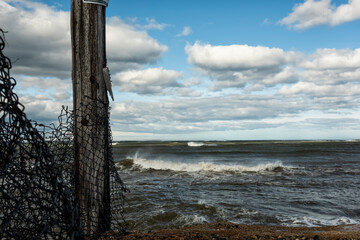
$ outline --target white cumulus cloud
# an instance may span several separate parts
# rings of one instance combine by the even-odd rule
[[[311,101],[320,109],[325,111],[328,109],[350,109],[357,108],[359,103],[360,89],[360,49],[318,49],[315,53],[307,56],[304,59],[298,66],[300,70],[299,73],[301,81],[291,85],[285,85],[280,88],[278,93],[288,97],[297,97],[306,101]]]
[[[66,78],[70,78],[71,70],[71,51],[70,28],[70,13],[42,3],[25,0],[4,0],[0,2],[0,23],[3,30],[8,31],[6,38],[8,43],[5,52],[13,61],[17,60],[13,65],[13,71],[17,74],[36,76]],[[117,17],[108,19],[107,27],[107,54],[109,66],[112,71],[117,71],[134,68],[139,68],[143,65],[156,62],[168,48],[149,36],[146,31],[137,31],[135,27],[125,23]]]
[[[310,54],[299,66],[303,69],[302,76],[303,80],[314,82],[321,84],[341,84],[349,82],[360,82],[360,49],[318,49],[314,54]]]
[[[120,91],[129,92],[135,92],[141,94],[147,94],[160,95],[164,94],[167,89],[181,86],[177,80],[183,77],[183,73],[172,70],[168,70],[160,68],[151,68],[143,70],[134,70],[126,71],[116,74],[113,78],[114,85],[119,86]]]
[[[297,30],[305,29],[320,25],[336,26],[344,23],[360,19],[360,0],[348,0],[348,2],[339,6],[332,5],[330,0],[322,0],[318,1],[314,0],[306,0],[304,3],[295,5],[292,12],[286,17],[280,20],[280,24],[286,25],[290,28]]]
[[[60,102],[59,101],[55,101],[47,96],[43,94],[29,95],[23,95],[19,94],[19,100],[25,107],[25,112],[29,119],[35,120],[39,122],[39,123],[48,124],[52,122],[56,122],[56,120],[60,113],[62,105],[67,106],[72,106],[72,102],[67,99]]]
[[[60,111],[62,105],[71,106],[72,89],[71,82],[71,61],[70,13],[38,1],[26,0],[0,0],[0,28],[6,31],[6,46],[4,52],[12,61],[12,67],[11,74],[17,81],[16,91],[20,98],[21,103],[25,105],[27,114],[32,118],[42,122],[46,121],[55,120]],[[145,30],[138,30],[138,26],[124,23],[119,17],[107,18],[107,51],[108,65],[112,73],[139,69],[145,65],[155,63],[168,48],[153,38]],[[148,28],[156,28],[156,20],[148,19]],[[163,86],[159,83],[152,83],[159,88]]]
[[[187,44],[185,50],[188,55],[188,62],[193,65],[202,73],[211,77],[214,82],[213,89],[217,90],[230,87],[237,87],[241,88],[247,85],[259,84],[266,85],[275,85],[280,83],[284,83],[297,81],[297,73],[289,65],[297,61],[301,54],[293,52],[286,52],[279,48],[272,48],[261,46],[235,45],[219,46],[213,46],[209,44],[202,44],[197,42],[193,45]]]
[[[132,26],[125,23],[120,19],[116,17],[111,17],[108,21],[106,28],[107,40],[107,53],[110,69],[115,72],[127,69],[135,68],[139,68],[143,65],[150,63],[154,63],[163,56],[161,55],[168,50],[168,47],[159,43],[148,35],[145,31],[137,31]]]
[[[8,0],[0,1],[0,21],[2,29],[9,32],[6,36],[7,43],[6,53],[13,61],[18,60],[13,65],[13,71],[19,74],[42,76],[53,76],[65,78],[70,77],[71,65],[70,24],[70,16],[69,12],[61,11],[47,5],[30,1]]]
[[[360,48],[354,50],[348,49],[319,49],[313,54],[309,56],[310,59],[301,65],[305,68],[310,69],[333,69],[356,68],[360,68]]]

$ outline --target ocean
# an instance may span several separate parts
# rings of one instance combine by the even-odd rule
[[[113,145],[114,160],[121,177],[129,190],[126,194],[125,218],[129,229],[150,230],[167,227],[178,227],[192,224],[219,221],[229,221],[233,223],[294,226],[316,226],[350,224],[360,224],[360,141],[215,141],[211,142],[155,141],[153,142],[118,142]]]

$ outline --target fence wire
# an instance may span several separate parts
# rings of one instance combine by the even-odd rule
[[[98,119],[92,119],[92,124],[82,124],[81,129],[77,129],[78,125],[73,123],[78,119],[76,114],[81,114],[83,107],[87,113],[95,107],[89,102],[74,112],[63,106],[58,123],[47,126],[30,121],[26,116],[24,106],[19,102],[19,98],[13,91],[16,84],[15,79],[10,76],[11,60],[3,54],[5,44],[3,32],[0,28],[0,84],[1,88],[0,97],[0,233],[0,239],[80,239],[84,237],[97,237],[101,233],[87,231],[86,218],[87,213],[92,214],[91,209],[84,209],[83,203],[80,201],[81,195],[77,194],[79,177],[74,158],[75,154],[74,150],[76,146],[86,150],[80,159],[88,159],[98,152],[96,142],[88,142],[84,141],[79,145],[78,140],[74,141],[74,132],[82,130],[91,135],[97,134],[96,129],[106,126],[106,131],[103,137],[108,147],[108,151],[102,153],[101,157],[105,157],[101,165],[90,165],[86,163],[91,173],[88,177],[89,190],[99,187],[99,179],[90,176],[106,172],[103,180],[108,187],[107,193],[100,196],[106,205],[99,206],[104,209],[99,222],[92,218],[92,224],[106,226],[98,229],[121,231],[125,230],[123,218],[124,194],[126,189],[117,172],[112,158],[111,143],[111,130],[109,126],[109,119],[108,108],[104,108],[107,113]],[[86,201],[93,201],[85,195]],[[84,138],[88,137],[85,133]]]

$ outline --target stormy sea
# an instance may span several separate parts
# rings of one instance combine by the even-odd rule
[[[130,229],[155,229],[167,227],[178,227],[193,224],[220,221],[229,221],[234,223],[294,226],[316,226],[350,224],[360,224],[360,141],[216,141],[210,142],[162,141],[146,142],[115,142],[113,146],[114,159],[118,170],[129,191],[126,195],[125,219]]]

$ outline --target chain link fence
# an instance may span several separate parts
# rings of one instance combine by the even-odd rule
[[[99,236],[100,232],[92,232],[89,236],[85,222],[89,223],[86,215],[93,216],[92,209],[85,209],[79,198],[84,198],[91,206],[94,200],[87,196],[86,192],[78,193],[79,174],[83,174],[77,170],[75,148],[80,146],[84,151],[79,159],[88,159],[100,152],[99,158],[104,158],[101,165],[85,163],[89,176],[79,176],[86,179],[89,190],[104,187],[104,183],[108,188],[107,193],[97,195],[103,209],[101,218],[90,218],[90,224],[101,225],[103,230],[125,231],[123,216],[124,196],[126,189],[117,172],[112,158],[111,143],[111,130],[109,126],[109,108],[103,108],[105,112],[99,119],[91,119],[91,115],[85,115],[93,110],[93,101],[82,105],[81,109],[76,110],[75,114],[86,114],[82,116],[81,131],[85,127],[85,132],[91,135],[98,134],[97,129],[106,127],[106,133],[102,138],[108,146],[108,150],[105,152],[98,149],[98,143],[82,141],[80,145],[78,141],[74,141],[74,132],[79,131],[78,124],[74,124],[77,118],[73,111],[63,106],[58,123],[47,126],[30,121],[26,116],[24,106],[19,102],[19,98],[13,91],[16,84],[15,79],[10,76],[11,60],[2,53],[5,47],[4,32],[0,29],[0,139],[0,239],[81,239],[87,236],[91,238]],[[99,172],[103,179],[96,178]],[[83,138],[87,138],[86,133]]]

